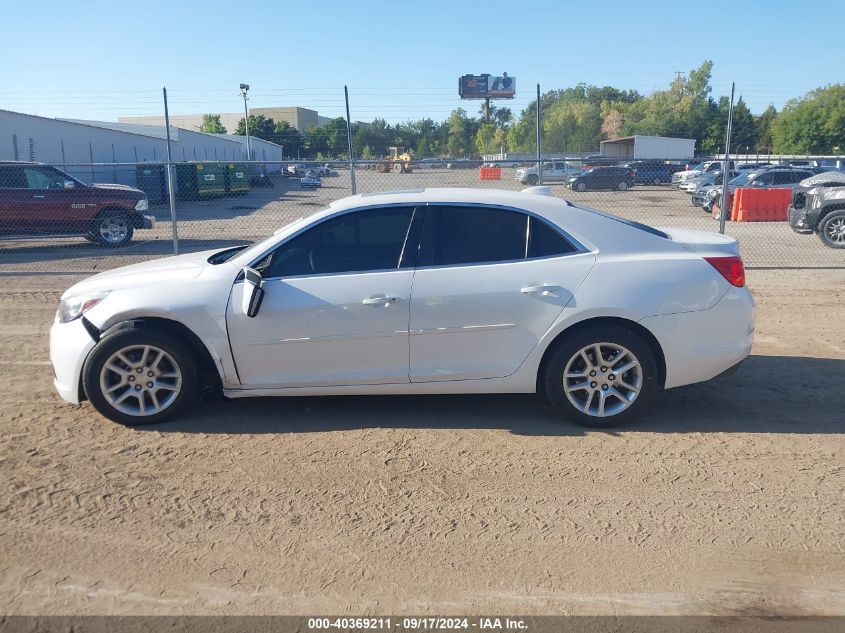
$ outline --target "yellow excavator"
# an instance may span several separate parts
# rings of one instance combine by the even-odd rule
[[[405,151],[403,147],[388,146],[389,155],[384,156],[384,162],[377,163],[373,167],[377,172],[384,173],[391,171],[395,173],[409,173],[413,171],[412,157],[410,151]]]

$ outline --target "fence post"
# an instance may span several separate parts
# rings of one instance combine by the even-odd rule
[[[537,84],[536,119],[536,145],[538,173],[538,185],[542,185],[543,175],[543,171],[541,159],[541,104],[540,102],[541,98],[540,83]]]
[[[351,192],[354,196],[356,192],[355,165],[354,160],[352,144],[352,138],[350,112],[348,92],[348,88],[345,84],[344,88],[346,111],[348,149],[351,180]]]
[[[732,86],[726,133],[725,151],[722,178],[723,178],[721,202],[720,207],[720,234],[725,234],[726,216],[729,211],[726,207],[728,198],[728,183],[730,179],[730,150],[732,119],[732,115],[734,100],[735,82],[732,82]]]
[[[167,147],[167,176],[169,195],[172,231],[173,251],[175,256],[179,254],[178,242],[177,223],[174,186],[172,157],[171,152],[171,143],[169,119],[168,105],[166,87],[163,87],[163,94]]]

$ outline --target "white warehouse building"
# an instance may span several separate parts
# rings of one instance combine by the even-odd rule
[[[637,135],[600,142],[600,156],[619,159],[682,159],[694,157],[695,139]]]
[[[167,161],[167,140],[164,126],[77,120],[55,119],[4,110],[0,110],[0,160],[14,160],[35,161],[54,165],[83,181],[94,182],[111,182],[137,186],[135,163],[161,163]],[[247,159],[246,140],[243,136],[207,134],[170,126],[171,150],[174,163],[198,161],[242,161]],[[253,161],[283,161],[282,146],[260,139],[250,138]],[[278,171],[282,166],[270,164],[266,166],[266,171]]]

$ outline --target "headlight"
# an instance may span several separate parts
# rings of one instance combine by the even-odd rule
[[[148,199],[146,197],[138,201],[134,208],[138,211],[146,211],[150,208],[149,207]]]
[[[83,295],[72,296],[60,301],[60,303],[56,318],[60,323],[67,323],[79,317],[102,301],[109,293],[107,290],[106,292],[102,292]]]

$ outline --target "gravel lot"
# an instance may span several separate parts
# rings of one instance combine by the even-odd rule
[[[0,612],[7,614],[360,613],[524,613],[845,614],[845,450],[842,396],[845,385],[845,271],[756,270],[748,279],[760,306],[754,356],[732,377],[668,392],[647,420],[616,432],[588,432],[556,421],[548,406],[534,396],[387,397],[272,399],[204,402],[182,420],[141,430],[119,427],[96,415],[90,406],[63,405],[52,391],[46,336],[61,291],[80,277],[73,274],[4,274],[0,298]],[[137,253],[99,262],[63,256],[47,245],[39,261],[63,272],[131,260]],[[800,243],[816,249],[816,238]]]

